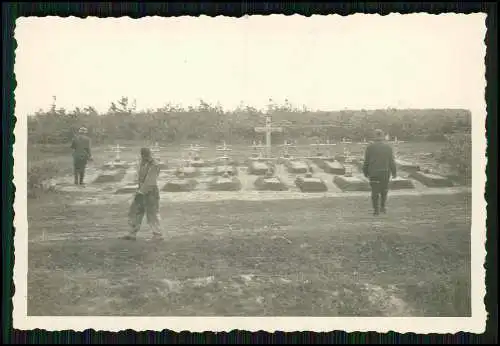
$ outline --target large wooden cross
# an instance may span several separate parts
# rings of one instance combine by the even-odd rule
[[[271,157],[271,136],[273,132],[281,132],[284,130],[280,127],[273,127],[272,124],[271,115],[267,114],[265,115],[266,122],[264,127],[255,127],[255,131],[259,133],[265,133],[266,135],[266,155],[267,157]]]

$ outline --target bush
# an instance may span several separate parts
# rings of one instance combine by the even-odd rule
[[[254,127],[264,125],[264,112],[250,107],[241,106],[234,110],[224,111],[219,107],[202,102],[198,106],[185,109],[168,105],[155,110],[130,110],[126,106],[123,111],[115,107],[105,114],[98,114],[94,111],[77,110],[70,112],[63,110],[40,113],[28,118],[28,131],[30,144],[55,144],[68,143],[80,126],[87,126],[93,142],[97,144],[113,141],[140,140],[164,143],[206,142],[219,143],[224,140],[230,143],[250,143],[265,139],[264,133],[255,133]],[[304,108],[293,108],[288,104],[281,106],[272,104],[267,111],[272,115],[274,124],[284,127],[285,133],[273,135],[273,142],[282,142],[286,139],[309,140],[313,137],[318,137],[322,141],[346,137],[356,141],[370,138],[373,129],[379,128],[402,140],[414,140],[420,136],[441,139],[443,131],[466,132],[470,121],[470,112],[463,110],[435,109],[419,110],[396,110],[392,109],[369,111],[365,110],[321,111],[311,111]]]
[[[60,170],[58,165],[56,161],[50,160],[45,160],[47,161],[38,162],[30,165],[29,163],[27,175],[27,187],[28,197],[32,198],[37,197],[39,193],[50,189],[51,187],[47,183],[51,178],[58,174]]]
[[[472,164],[471,155],[471,150],[472,144],[471,135],[467,133],[461,133],[446,136],[447,138],[447,143],[440,153],[440,157],[441,161],[450,165],[457,173],[460,180],[465,183],[470,183],[471,179],[471,168]]]

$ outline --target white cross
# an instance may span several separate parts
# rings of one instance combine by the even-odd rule
[[[225,141],[223,141],[223,145],[216,148],[216,151],[222,151],[224,153],[222,157],[224,159],[227,161],[229,158],[226,153],[227,152],[233,150],[227,146]]]
[[[351,158],[349,150],[346,148],[344,148],[344,155],[345,161],[346,163],[350,163],[352,162],[352,158]]]
[[[255,127],[255,131],[259,133],[265,133],[266,135],[266,145],[267,157],[271,157],[271,134],[274,132],[281,132],[284,130],[280,127],[272,127],[271,116],[272,115],[266,114],[265,118],[266,122],[264,127]]]
[[[122,150],[120,149],[125,149],[125,147],[121,147],[118,143],[115,147],[112,146],[110,151],[107,152],[112,152],[116,153],[115,161],[120,161],[120,153]]]

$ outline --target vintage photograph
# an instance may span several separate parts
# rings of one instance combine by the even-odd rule
[[[16,141],[14,145],[15,221],[15,267],[14,328],[121,330],[125,329],[232,330],[393,330],[401,332],[439,332],[482,331],[485,321],[484,293],[486,144],[485,131],[485,14],[456,15],[396,14],[385,16],[360,14],[348,16],[295,16],[99,18],[23,17],[16,21],[15,91]]]

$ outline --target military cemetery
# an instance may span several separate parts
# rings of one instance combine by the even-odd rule
[[[253,187],[257,191],[291,192],[296,187],[300,192],[315,193],[323,193],[331,190],[331,193],[350,192],[370,192],[369,180],[362,175],[363,160],[361,155],[353,156],[348,146],[353,144],[351,139],[344,137],[337,143],[328,140],[307,145],[311,150],[309,155],[291,154],[292,150],[296,151],[300,147],[286,140],[281,144],[274,145],[277,155],[273,155],[272,133],[283,133],[283,127],[273,126],[271,116],[265,116],[265,126],[255,128],[255,133],[265,133],[265,144],[255,141],[244,150],[243,157],[239,148],[242,165],[230,154],[233,150],[230,145],[224,141],[219,145],[212,147],[189,144],[181,151],[181,158],[171,158],[168,165],[161,154],[164,147],[155,142],[151,150],[162,172],[160,179],[165,181],[161,191],[190,193],[202,189],[209,191],[240,191],[242,184],[238,175],[249,175],[245,180],[253,180]],[[396,157],[396,163],[399,173],[398,177],[391,179],[389,186],[391,190],[415,189],[415,183],[419,184],[419,188],[450,188],[458,185],[447,177],[421,169],[422,164]],[[135,181],[122,182],[126,175],[137,170],[137,164],[123,160],[121,155],[126,148],[129,152],[134,150],[117,144],[106,151],[115,154],[113,158],[105,163],[92,183],[97,185],[125,183],[116,190],[116,194],[133,193],[136,189]],[[329,181],[335,185],[328,189],[329,183],[322,178],[314,176],[314,172],[321,171],[329,175]],[[217,154],[211,157],[207,155],[202,157],[201,150]],[[364,138],[357,144],[365,146],[370,143]],[[335,155],[331,152],[333,148],[341,149]],[[284,178],[283,174],[290,176],[291,180]],[[61,188],[67,188],[64,183]],[[395,140],[397,144],[403,143]]]
[[[232,30],[232,19],[227,16],[217,35],[231,31],[231,38],[212,38],[212,25],[204,25],[199,35],[188,24],[181,30],[173,20],[171,29],[163,28],[159,17],[145,30],[152,40],[125,30],[127,18],[120,19],[120,35],[89,50],[92,61],[84,60],[67,45],[63,53],[46,52],[41,57],[50,71],[59,69],[52,61],[71,63],[82,71],[78,79],[65,69],[63,81],[47,83],[59,97],[52,103],[42,87],[33,99],[22,96],[25,89],[50,75],[19,73],[19,78],[30,79],[16,93],[17,127],[28,135],[26,175],[27,195],[23,197],[22,176],[16,176],[16,209],[26,204],[27,211],[15,212],[19,220],[28,222],[26,233],[16,223],[16,247],[25,238],[28,250],[16,248],[15,259],[27,257],[27,293],[20,289],[29,316],[57,316],[61,324],[80,316],[131,320],[146,316],[141,331],[161,317],[197,316],[200,328],[220,319],[229,325],[240,318],[270,317],[273,323],[282,323],[280,317],[306,318],[311,327],[322,317],[349,317],[361,327],[365,317],[393,317],[396,325],[408,317],[469,318],[474,311],[470,293],[474,283],[471,257],[476,255],[472,244],[473,193],[477,186],[477,168],[471,162],[481,155],[472,143],[473,124],[479,121],[467,107],[453,104],[453,99],[468,102],[469,82],[451,95],[443,106],[437,102],[463,77],[467,58],[445,66],[436,66],[451,57],[421,56],[429,40],[422,36],[421,49],[412,49],[408,41],[394,46],[398,67],[385,49],[359,35],[354,38],[338,28],[326,30],[328,20],[304,31],[296,30],[300,43],[294,43],[287,20],[297,16],[281,16],[284,24],[258,27],[250,17],[234,20],[250,26]],[[460,78],[437,88],[431,82],[439,67]],[[71,43],[81,54],[101,36],[91,34]],[[433,103],[420,103],[416,89],[423,80]],[[26,119],[17,105],[43,100]],[[60,29],[34,42],[76,36]],[[94,50],[116,45],[112,63]],[[344,46],[321,41],[345,34]],[[433,74],[424,75],[428,68],[419,63],[437,61]],[[398,35],[398,28],[387,26],[382,35]],[[443,38],[442,46],[448,50],[455,43]],[[398,78],[407,64],[413,72]],[[363,25],[357,25],[358,32],[370,36]],[[16,153],[16,169],[25,159]],[[136,48],[149,45],[158,42],[146,52]],[[313,33],[323,24],[325,35]],[[454,57],[463,52],[457,47],[449,56]],[[114,83],[104,80],[110,69]],[[34,57],[25,56],[20,61],[28,64]],[[254,26],[251,35],[237,36]],[[417,37],[423,31],[416,28],[410,32]],[[25,150],[16,132],[17,147]],[[196,18],[199,23],[219,20]],[[302,16],[303,25],[314,18]],[[392,16],[372,16],[383,21]],[[271,26],[277,33],[264,34]],[[133,30],[141,31],[140,19]],[[50,49],[60,49],[55,40]],[[458,38],[456,29],[449,37]]]

